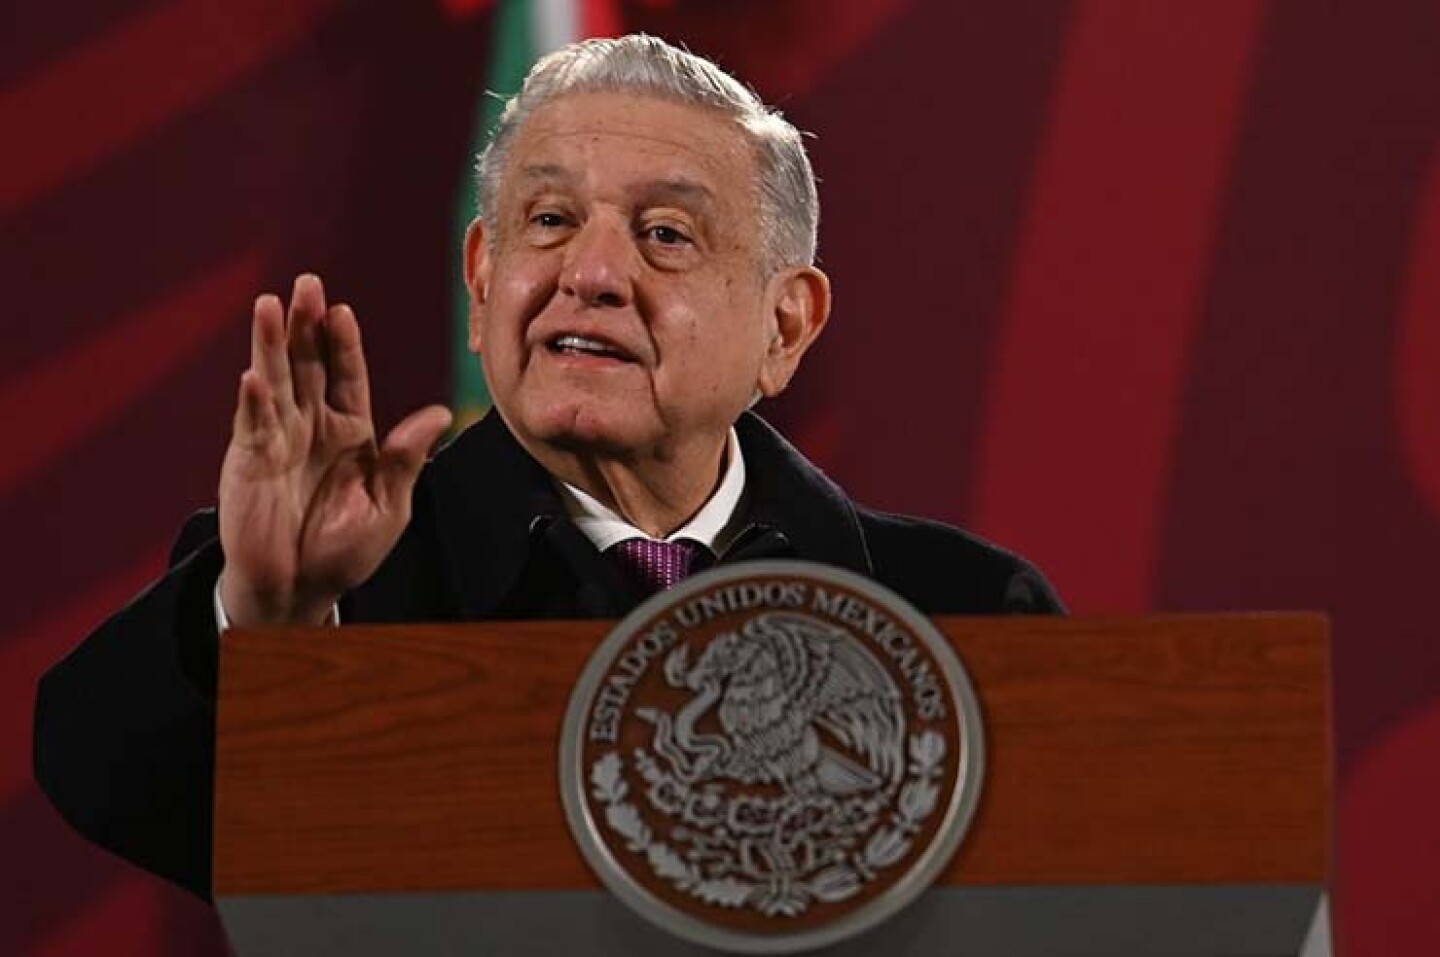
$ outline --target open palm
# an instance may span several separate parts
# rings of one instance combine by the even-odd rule
[[[410,415],[377,444],[370,405],[369,384],[358,324],[348,306],[327,307],[320,278],[307,274],[296,279],[287,317],[277,296],[257,298],[253,319],[251,365],[242,375],[233,432],[222,469],[219,493],[220,535],[226,559],[220,597],[234,624],[306,623],[323,621],[340,594],[366,580],[394,546],[410,517],[410,493],[427,452],[449,425],[451,414],[441,406],[429,406]]]

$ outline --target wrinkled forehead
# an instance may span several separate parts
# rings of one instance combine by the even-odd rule
[[[652,95],[624,92],[597,91],[566,93],[533,112],[517,130],[501,173],[500,198],[532,189],[537,181],[580,187],[658,189],[721,209],[757,210],[759,191],[758,153],[752,139],[739,120],[714,108],[684,103]]]

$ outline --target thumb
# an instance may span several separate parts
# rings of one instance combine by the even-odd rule
[[[391,429],[381,444],[376,485],[376,496],[382,508],[388,509],[400,505],[408,506],[410,492],[430,450],[452,424],[453,416],[449,409],[438,405],[432,405],[414,412]]]

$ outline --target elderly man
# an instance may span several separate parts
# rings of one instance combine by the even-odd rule
[[[884,582],[930,613],[1047,612],[1060,604],[1034,567],[952,527],[860,508],[747,408],[784,389],[829,316],[829,281],[813,265],[819,204],[798,131],[715,65],[645,36],[575,45],[541,60],[508,108],[480,164],[481,208],[463,250],[471,295],[470,346],[480,357],[497,409],[426,463],[426,454],[450,423],[443,407],[421,409],[376,441],[359,327],[348,306],[328,304],[318,277],[299,277],[286,310],[273,295],[255,302],[250,366],[241,376],[237,414],[221,475],[218,512],[201,513],[184,528],[168,574],[49,673],[42,683],[36,721],[36,777],[69,820],[90,838],[199,894],[208,895],[217,632],[228,625],[617,616],[695,567],[762,557],[794,557],[839,565]]]

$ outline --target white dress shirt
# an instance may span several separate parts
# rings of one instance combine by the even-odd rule
[[[740,533],[739,508],[746,484],[745,464],[734,428],[729,431],[725,456],[725,470],[719,484],[709,499],[687,523],[663,539],[668,542],[686,539],[705,545],[715,555],[721,555]],[[556,484],[567,514],[583,534],[602,552],[619,542],[635,538],[656,539],[628,522],[622,516],[579,488],[557,480]]]

